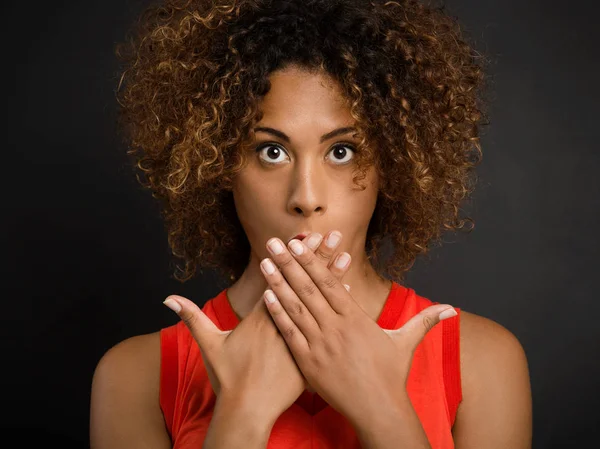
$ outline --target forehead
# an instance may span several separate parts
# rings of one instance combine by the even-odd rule
[[[352,119],[348,103],[343,96],[337,82],[328,75],[320,73],[313,73],[295,67],[279,70],[270,74],[269,79],[272,87],[262,100],[260,107],[263,113],[263,122],[269,120],[269,124],[283,124],[292,125],[296,123],[312,123],[327,127],[336,126],[342,123],[351,123]]]

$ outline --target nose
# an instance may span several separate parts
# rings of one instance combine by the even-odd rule
[[[313,161],[305,160],[295,166],[289,189],[290,193],[288,204],[288,211],[292,214],[308,217],[314,214],[322,215],[326,212],[327,185],[327,180],[325,172]]]

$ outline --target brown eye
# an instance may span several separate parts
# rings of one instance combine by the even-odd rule
[[[259,146],[255,150],[262,162],[275,165],[286,161],[286,156],[289,161],[289,157],[284,149],[277,144],[271,143],[267,143]],[[349,163],[353,158],[356,151],[353,145],[345,144],[337,144],[328,152],[328,158],[334,161],[334,165],[344,165]]]
[[[273,144],[269,143],[260,146],[255,149],[258,154],[260,159],[266,163],[271,164],[278,164],[286,159],[281,159],[281,156],[286,154],[284,150],[280,146]]]
[[[349,163],[353,158],[356,151],[352,146],[345,144],[337,144],[330,150],[331,158],[335,164],[339,165],[343,165]]]

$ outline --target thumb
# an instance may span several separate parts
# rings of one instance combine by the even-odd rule
[[[177,313],[177,314],[184,322],[199,345],[202,350],[210,352],[216,342],[216,336],[228,333],[222,331],[213,323],[211,319],[206,316],[195,303],[184,297],[176,295],[170,295],[163,303],[168,307]]]
[[[418,346],[428,332],[437,324],[442,320],[458,315],[456,311],[450,304],[438,304],[426,308],[414,316],[401,327],[398,331],[393,333],[402,334],[402,339],[408,339],[407,343],[414,349]]]

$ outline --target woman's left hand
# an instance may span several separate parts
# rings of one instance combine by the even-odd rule
[[[277,299],[274,303],[267,303],[267,307],[304,376],[317,393],[331,406],[346,417],[352,424],[359,423],[371,414],[384,409],[404,407],[408,398],[406,385],[414,351],[429,330],[440,321],[440,313],[447,310],[455,312],[452,306],[445,304],[430,306],[413,317],[398,330],[384,330],[364,312],[344,286],[335,276],[334,270],[343,271],[332,264],[330,268],[316,260],[316,254],[299,240],[289,241],[289,252],[281,240],[274,238],[267,243],[275,241],[281,245],[282,253],[276,254],[267,246],[275,263],[280,269],[269,275],[262,271]],[[342,256],[348,253],[339,253],[336,262]],[[301,249],[301,253],[294,253],[295,248]]]

